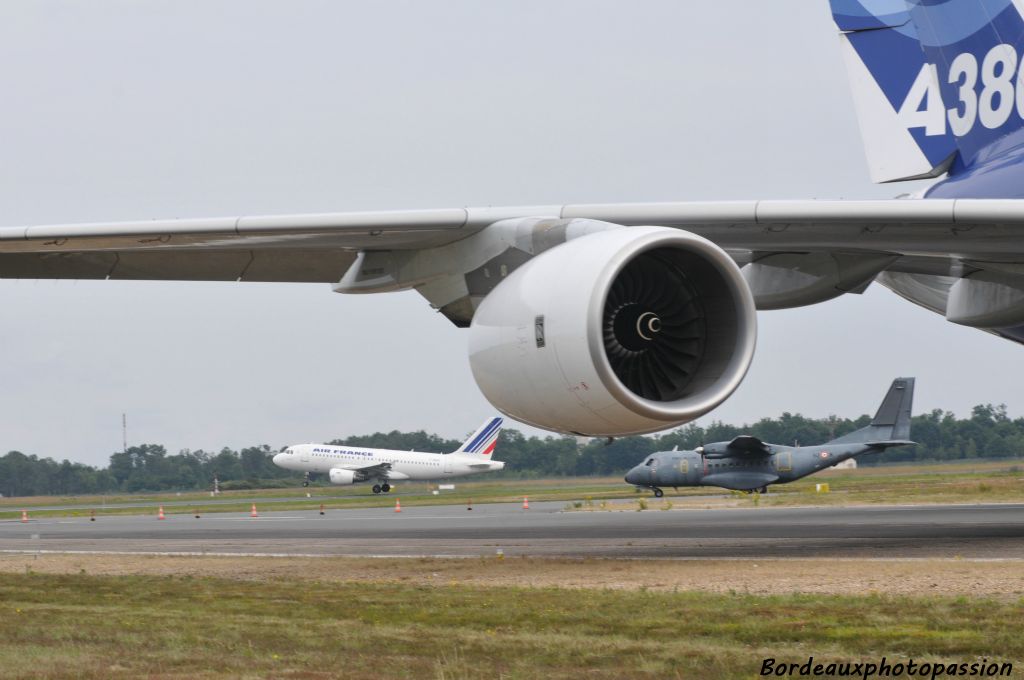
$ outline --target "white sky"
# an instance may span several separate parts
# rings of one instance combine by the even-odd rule
[[[751,198],[885,198],[915,187],[869,184],[839,48],[825,0],[720,0],[716,2],[569,0],[377,0],[373,2],[218,0],[0,3],[0,226],[127,219],[505,204]],[[472,381],[466,356],[466,332],[453,328],[414,293],[362,297],[333,295],[325,285],[3,281],[0,292],[0,448],[101,464],[120,446],[120,413],[129,412],[129,443],[160,442],[172,449],[295,443],[398,428],[462,436],[493,412]],[[1020,416],[1021,348],[983,333],[957,327],[874,286],[868,293],[805,309],[761,314],[758,354],[744,386],[712,416],[736,423],[788,411],[814,416],[872,412],[893,376],[917,375],[916,412],[942,407],[964,414],[977,402],[1005,402]]]

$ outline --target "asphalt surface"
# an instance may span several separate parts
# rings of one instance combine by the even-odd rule
[[[305,502],[323,502],[344,499],[365,499],[368,494],[322,495],[311,492],[308,496],[258,497],[215,497],[185,500],[151,500],[127,502],[111,502],[67,504],[49,505],[29,505],[25,506],[9,504],[3,507],[3,511],[16,512],[27,506],[30,512],[41,511],[107,510],[126,509],[143,509],[150,508],[155,510],[159,507],[170,507],[193,508],[197,506],[233,505],[242,505],[254,503],[265,504]],[[431,495],[427,493],[402,493],[408,497],[421,497]]]
[[[534,503],[525,511],[517,504],[490,504],[473,506],[406,506],[400,514],[387,509],[328,510],[323,517],[316,511],[266,512],[255,518],[236,513],[216,513],[196,519],[190,514],[170,514],[162,521],[150,516],[99,517],[94,523],[87,518],[0,521],[0,551],[70,551],[319,555],[446,555],[469,556],[494,553],[583,557],[688,558],[842,557],[907,558],[944,557],[1024,559],[1024,504],[775,508],[609,512],[564,511],[564,503]]]

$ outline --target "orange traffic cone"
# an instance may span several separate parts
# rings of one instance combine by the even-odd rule
[[[26,523],[29,521],[28,514],[26,510],[22,510],[21,521],[22,523]]]
[[[321,502],[319,512],[320,515],[325,515],[324,503],[323,505]]]
[[[395,512],[400,514],[401,510],[400,499],[396,498]]]
[[[157,519],[160,520],[164,520],[165,518],[165,514],[162,505],[158,507],[158,514]]]
[[[529,509],[528,497],[524,496],[523,500],[522,509],[527,510]]]
[[[255,503],[253,503],[251,508],[250,517],[255,518],[259,517],[258,516],[258,515]]]

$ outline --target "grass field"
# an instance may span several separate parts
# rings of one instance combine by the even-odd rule
[[[563,501],[569,503],[589,500],[588,508],[597,510],[601,501],[650,499],[650,491],[638,491],[618,478],[565,478],[534,480],[455,480],[458,490],[433,496],[427,483],[400,483],[391,494],[374,496],[366,486],[252,490],[224,492],[212,504],[209,492],[104,496],[0,498],[0,519],[16,519],[23,508],[29,510],[33,517],[89,515],[89,509],[38,510],[34,508],[59,505],[93,506],[98,515],[131,514],[154,514],[158,503],[164,503],[167,514],[248,511],[250,500],[266,499],[265,510],[315,510],[322,502],[327,509],[393,506],[396,497],[401,497],[403,505],[516,502],[527,496],[532,501]],[[972,462],[829,470],[791,484],[771,486],[771,492],[758,498],[708,487],[665,490],[674,507],[733,506],[739,507],[855,504],[1024,502],[1024,461],[970,461]],[[817,482],[828,482],[832,490],[827,494],[814,493]],[[126,504],[150,504],[146,508],[127,507]],[[708,499],[709,495],[720,495],[720,499]]]
[[[73,678],[147,677],[158,678],[600,678],[755,678],[765,657],[801,663],[811,656],[823,661],[930,660],[969,662],[983,658],[1014,663],[1019,668],[1024,656],[1024,601],[1013,599],[790,595],[766,596],[630,590],[498,587],[380,583],[353,572],[347,581],[320,584],[300,580],[251,581],[219,578],[18,574],[0,574],[0,673],[11,678]],[[481,568],[475,561],[464,561],[466,568]]]

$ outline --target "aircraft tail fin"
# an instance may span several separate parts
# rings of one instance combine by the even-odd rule
[[[941,94],[943,119],[961,154],[953,173],[961,165],[967,167],[1000,154],[1002,150],[1018,146],[1024,133],[1024,87],[1021,82],[1019,66],[1024,45],[1024,17],[1018,0],[916,0],[906,3],[926,60],[937,73]]]
[[[1003,150],[1019,147],[1024,136],[1024,87],[1020,75],[1024,37],[1024,5],[1017,0],[830,0],[833,18],[842,32],[843,49],[873,180],[878,182],[937,177],[949,170],[952,174],[999,155]]]
[[[489,460],[494,449],[504,420],[498,416],[484,422],[454,453],[480,457]]]
[[[864,443],[876,448],[885,448],[910,444],[911,415],[915,382],[915,378],[909,377],[894,380],[871,423],[866,427],[852,432],[829,443],[841,444],[852,443]]]
[[[922,49],[917,30],[905,0],[830,0],[833,17],[841,32],[841,43],[872,181],[889,182],[941,176],[950,168],[957,150],[956,142],[946,123],[946,107],[943,103],[938,70]]]

